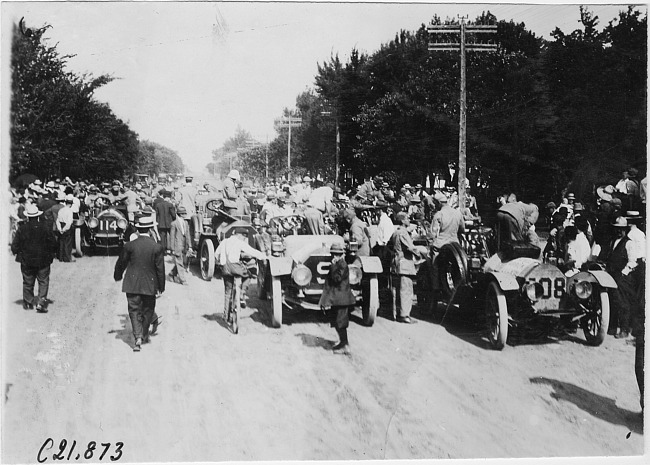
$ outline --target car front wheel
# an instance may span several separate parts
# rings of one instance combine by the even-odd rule
[[[609,324],[610,314],[610,307],[609,298],[607,292],[603,290],[599,293],[594,293],[590,298],[589,313],[581,319],[581,324],[587,343],[593,346],[598,346],[604,341]]]
[[[508,330],[508,313],[506,296],[495,282],[491,282],[488,287],[485,300],[486,310],[486,320],[488,332],[488,339],[493,348],[497,350],[502,350],[505,346],[507,340]]]

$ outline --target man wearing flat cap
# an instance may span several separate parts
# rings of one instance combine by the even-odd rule
[[[187,258],[187,254],[191,246],[190,235],[188,225],[185,219],[186,212],[185,207],[181,205],[176,211],[177,217],[171,222],[170,238],[169,245],[174,261],[174,266],[169,274],[171,280],[179,284],[186,285],[187,283],[185,269]]]
[[[158,319],[155,313],[156,295],[164,292],[165,284],[164,247],[153,240],[151,236],[151,230],[155,224],[153,218],[149,216],[142,216],[135,225],[138,232],[138,237],[132,241],[126,243],[115,265],[114,278],[116,282],[123,279],[122,292],[126,293],[128,309],[134,337],[133,352],[139,352],[143,343],[148,343],[150,334],[149,327],[154,323],[152,334],[156,332]]]

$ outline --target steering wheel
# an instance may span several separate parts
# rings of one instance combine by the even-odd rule
[[[94,201],[93,203],[96,208],[103,208],[108,205],[109,202],[104,198],[102,197],[97,197]]]
[[[205,208],[211,211],[216,212],[223,209],[223,207],[224,203],[222,199],[214,199],[210,200],[206,203]]]

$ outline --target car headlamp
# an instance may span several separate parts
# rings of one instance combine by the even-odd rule
[[[351,285],[356,285],[360,283],[363,275],[362,269],[358,266],[354,265],[350,265],[352,266],[349,266],[349,281]]]
[[[302,287],[306,286],[310,283],[312,278],[312,274],[310,270],[307,266],[303,265],[297,265],[292,272],[292,278],[297,285]]]
[[[539,283],[529,283],[524,286],[524,290],[526,295],[531,302],[535,302],[539,300],[542,296],[544,291],[543,286]]]
[[[88,224],[89,228],[93,228],[93,229],[98,227],[99,223],[99,221],[95,218],[91,218],[88,222]]]
[[[356,253],[359,249],[359,245],[357,241],[355,240],[351,240],[348,245],[348,249],[350,253]]]
[[[578,298],[583,300],[589,298],[593,291],[593,287],[591,283],[586,281],[578,281],[575,286],[575,293]]]
[[[126,229],[127,225],[128,225],[127,220],[122,218],[117,221],[117,226],[121,229]]]

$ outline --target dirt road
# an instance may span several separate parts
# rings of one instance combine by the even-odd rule
[[[19,265],[10,258],[3,268],[3,413],[2,462],[35,463],[47,438],[52,438],[39,455],[51,463],[62,439],[69,441],[63,455],[67,457],[73,440],[77,442],[70,461],[99,461],[103,443],[111,443],[103,462],[111,456],[122,462],[170,461],[391,459],[633,455],[643,454],[642,422],[634,370],[634,345],[610,337],[598,349],[583,344],[581,331],[574,337],[508,346],[501,352],[489,350],[477,327],[452,321],[442,326],[415,312],[419,325],[405,325],[386,320],[383,310],[372,329],[352,321],[349,333],[353,352],[348,356],[330,352],[337,335],[314,314],[284,314],[289,323],[280,329],[271,329],[267,303],[252,296],[240,322],[240,335],[232,335],[221,320],[223,289],[221,280],[202,281],[195,271],[187,286],[169,283],[156,308],[164,318],[158,334],[140,353],[134,353],[125,297],[112,277],[116,256],[91,256],[69,263],[53,263],[50,297],[53,301],[48,315],[22,310]],[[91,440],[98,444],[90,460],[83,457]],[[118,459],[117,442],[123,443]]]

